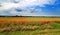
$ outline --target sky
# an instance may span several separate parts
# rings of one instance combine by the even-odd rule
[[[16,16],[14,15],[23,16],[60,16],[60,0],[0,0],[0,15],[3,16]]]

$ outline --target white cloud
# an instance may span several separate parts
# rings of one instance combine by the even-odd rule
[[[19,3],[15,3],[5,2],[1,3],[2,5],[2,7],[0,7],[0,10],[5,10],[3,9],[7,10],[5,9],[10,9],[14,7],[17,7],[22,8],[23,7],[24,8],[25,7],[38,5],[42,7],[44,7],[45,4],[49,4],[50,5],[55,3],[55,0],[17,0],[15,1],[19,1]],[[14,0],[13,2],[15,2]]]
[[[2,14],[4,14],[4,11],[8,11],[10,14],[15,15],[38,15],[35,13],[31,13],[31,10],[35,9],[33,8],[32,7],[30,11],[30,9],[25,8],[27,7],[36,6],[37,5],[41,7],[45,7],[45,4],[51,5],[55,4],[55,1],[57,0],[16,0],[12,2],[11,1],[9,2],[4,2],[0,3],[3,5],[0,7],[0,13]],[[14,9],[16,8],[19,8],[23,10],[22,12],[18,12]],[[41,13],[43,12],[41,11],[40,11]],[[17,3],[16,4],[16,2],[17,2]],[[10,10],[10,11],[9,12],[9,10]],[[3,13],[1,13],[1,12],[2,12]]]
[[[4,2],[6,3],[1,3],[0,11],[3,10],[11,9],[12,8],[16,7],[16,4],[12,3],[8,3]]]
[[[54,4],[56,0],[19,0],[19,3],[16,4],[20,4],[16,6],[23,7],[31,6],[38,5],[42,7],[46,7],[43,5],[47,4],[52,5]]]

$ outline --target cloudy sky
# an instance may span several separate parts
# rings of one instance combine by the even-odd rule
[[[19,15],[26,16],[60,16],[60,0],[0,0],[0,15],[9,16],[13,16],[18,15],[21,16]]]

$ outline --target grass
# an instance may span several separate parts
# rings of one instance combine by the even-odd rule
[[[0,25],[0,31],[1,31],[0,34],[1,35],[60,35],[60,24],[58,23],[53,22],[49,24],[40,25],[42,24],[33,24],[35,25],[25,24],[21,25],[17,24],[11,24],[8,26],[5,25],[7,24],[3,24],[1,27]],[[6,27],[10,27],[11,30],[5,29],[7,31],[2,32],[1,29],[4,29]],[[14,31],[12,31],[13,29]],[[15,29],[16,30],[14,30],[14,29]]]
[[[1,25],[0,26],[0,35],[60,35],[60,21],[59,23],[60,19],[60,18],[47,18],[37,17],[39,18],[35,17],[0,17],[0,23],[4,23]],[[20,23],[22,22],[21,21],[26,23],[24,24],[18,24]],[[47,25],[45,21],[50,21]],[[41,24],[42,21],[43,24]],[[16,21],[16,25],[15,23]],[[55,22],[55,20],[56,20],[56,21]],[[54,21],[54,22],[53,23],[53,21]],[[57,21],[59,22],[56,22]],[[51,23],[50,24],[50,22],[51,22]],[[11,24],[8,24],[9,23]]]
[[[49,29],[45,30],[41,30],[29,31],[21,31],[11,32],[7,33],[9,32],[5,33],[7,32],[3,33],[0,33],[0,35],[44,35],[46,34],[49,35],[47,34],[52,35],[60,35],[60,29],[54,29],[56,30],[52,29],[48,30]]]
[[[51,26],[56,28],[59,29],[60,29],[60,23],[54,23],[54,22],[50,24]]]
[[[49,18],[39,17],[0,17],[0,21],[3,23],[10,23],[8,22],[13,23],[13,21],[16,21],[18,23],[21,21],[25,22],[24,21],[29,23],[32,22],[37,23],[35,22],[47,21],[53,21],[57,20],[55,21],[60,21],[60,18],[51,18],[47,17]]]

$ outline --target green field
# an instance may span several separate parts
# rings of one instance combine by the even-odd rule
[[[4,24],[0,26],[0,35],[60,35],[60,24],[58,23],[52,23],[50,24],[43,24],[45,25],[37,24],[31,24],[33,25],[27,24],[20,25],[18,24],[10,24],[8,27],[7,24]]]
[[[34,17],[36,18],[32,17],[34,18],[30,17],[25,18],[27,17],[23,18],[25,17],[12,17],[14,18],[10,17],[0,17],[0,24],[2,20],[2,24],[0,26],[0,35],[60,35],[60,21],[59,23],[60,19],[60,18],[40,18],[38,17],[39,18]],[[21,20],[26,21],[25,24],[19,24],[22,23],[17,21],[23,21]],[[17,22],[15,23],[16,22],[11,22],[11,21],[15,20]],[[47,23],[44,21],[48,21],[46,22],[50,21],[51,22]],[[32,22],[33,20],[34,24],[30,22]],[[10,23],[9,25],[8,22],[10,22]],[[43,20],[44,22],[42,22]],[[41,23],[40,24],[40,22],[41,22]],[[41,24],[42,23],[44,24]]]

